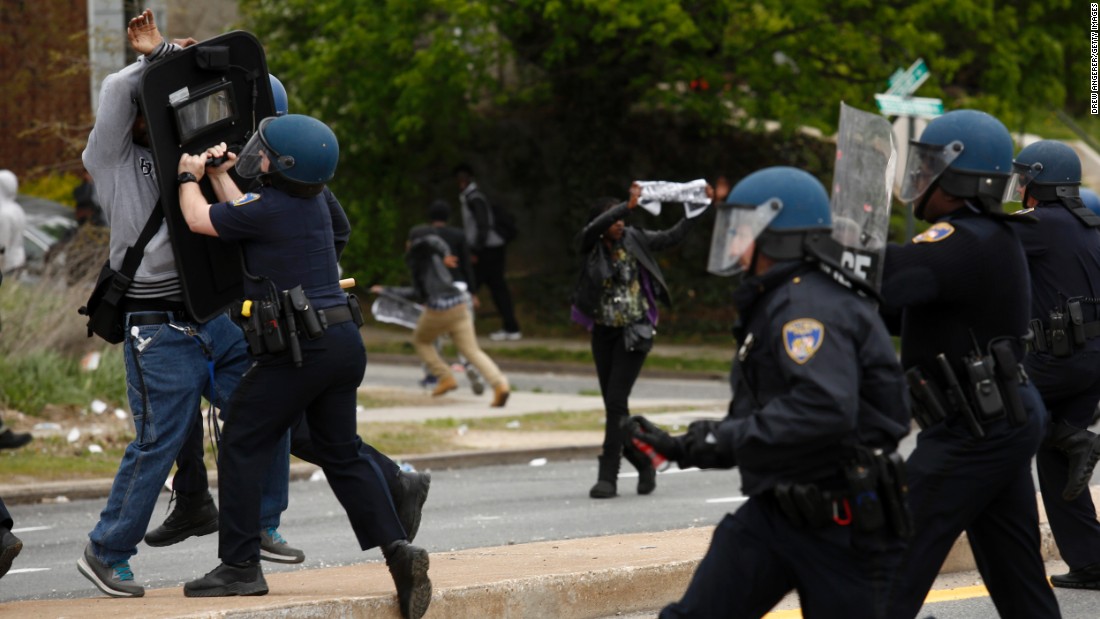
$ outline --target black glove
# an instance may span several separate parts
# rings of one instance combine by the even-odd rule
[[[721,422],[714,420],[701,420],[690,423],[687,434],[679,438],[684,454],[677,460],[681,468],[697,467],[702,469],[717,468],[731,468],[736,466],[736,460],[733,454],[727,451],[718,438],[718,427]]]
[[[671,461],[679,461],[684,454],[684,450],[681,441],[683,437],[674,437],[658,427],[642,416],[634,416],[623,420],[622,425],[628,435],[650,445],[655,451]]]

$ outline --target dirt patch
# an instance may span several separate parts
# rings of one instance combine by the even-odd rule
[[[557,447],[600,444],[603,439],[603,433],[594,431],[525,432],[521,430],[511,431],[489,431],[471,430],[451,438],[454,444],[473,449],[519,449],[549,447]]]

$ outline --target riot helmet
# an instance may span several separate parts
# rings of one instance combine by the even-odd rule
[[[281,82],[276,76],[269,74],[269,80],[273,98],[275,113],[276,116],[285,116],[289,111],[288,97],[286,89]]]
[[[298,114],[289,114],[285,116],[265,118],[238,156],[237,171],[242,178],[254,178],[264,174],[275,186],[301,197],[307,197],[318,194],[333,177],[340,156],[337,139],[329,127],[315,118]]]
[[[1028,197],[1032,197],[1041,202],[1048,202],[1078,196],[1081,179],[1081,165],[1079,157],[1074,150],[1065,144],[1054,140],[1040,140],[1026,147],[1018,154],[1013,162],[1013,173],[1004,195],[1004,201],[1023,202],[1027,207]]]
[[[744,269],[743,256],[749,258],[751,266],[759,252],[775,260],[791,260],[805,257],[805,236],[810,232],[832,229],[828,194],[820,181],[810,174],[798,168],[779,166],[756,171],[743,179],[730,191],[726,201],[717,210],[708,263],[708,271],[717,275],[726,276],[739,275]]]
[[[974,110],[956,110],[933,119],[923,131],[919,140],[911,140],[907,158],[905,175],[899,197],[903,201],[917,203],[915,214],[923,219],[923,210],[936,185],[951,196],[974,200],[976,206],[985,213],[998,212],[1011,171],[1013,143],[1009,132],[999,120],[989,114]]]
[[[1080,188],[1079,193],[1080,198],[1086,207],[1096,215],[1100,216],[1100,196],[1093,190],[1085,188]]]

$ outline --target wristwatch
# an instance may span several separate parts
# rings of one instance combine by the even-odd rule
[[[198,182],[198,180],[194,174],[190,172],[184,172],[180,173],[177,179],[180,185],[191,182]]]

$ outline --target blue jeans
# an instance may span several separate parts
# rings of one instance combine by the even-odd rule
[[[227,316],[221,315],[204,324],[174,319],[170,323],[128,327],[124,348],[128,397],[135,427],[135,438],[126,448],[105,507],[96,526],[89,535],[96,557],[108,565],[127,560],[137,553],[137,545],[145,534],[158,497],[199,410],[201,395],[222,408],[228,407],[229,398],[251,362],[242,332]]]

